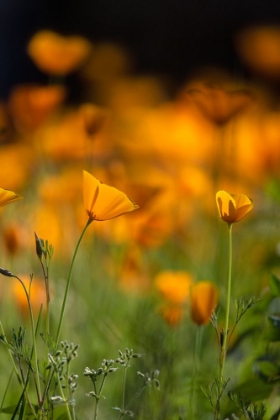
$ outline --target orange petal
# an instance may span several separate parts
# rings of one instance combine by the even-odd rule
[[[21,199],[23,198],[20,195],[9,190],[4,189],[0,188],[0,207],[2,207],[8,204]]]
[[[243,194],[237,194],[239,195],[234,195],[234,197],[236,204],[236,222],[242,219],[253,207],[253,201]]]
[[[225,191],[218,191],[216,195],[216,200],[219,213],[221,219],[228,223],[233,223],[235,218],[236,206],[235,200],[234,199],[231,194],[230,194]]]
[[[190,288],[193,281],[192,277],[189,273],[182,271],[162,271],[156,276],[155,281],[155,285],[157,289],[166,300],[174,304],[182,304],[186,302],[189,296],[190,292]]]
[[[242,219],[253,207],[253,203],[251,199],[249,199],[246,195],[242,194],[230,194],[225,191],[219,191],[216,195],[216,200],[220,217],[224,221],[228,223],[235,223]]]
[[[115,188],[102,183],[86,171],[83,171],[84,175],[84,204],[89,217],[93,220],[102,221],[114,218],[138,208],[138,206],[131,200],[127,196],[127,195]]]
[[[194,285],[191,290],[191,317],[194,323],[198,325],[203,325],[207,324],[210,320],[211,315],[217,304],[218,298],[218,289],[214,284],[209,281],[203,281]]]

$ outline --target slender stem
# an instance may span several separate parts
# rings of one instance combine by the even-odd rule
[[[229,231],[228,256],[228,273],[227,290],[226,313],[225,326],[222,347],[221,359],[220,376],[220,382],[222,383],[223,379],[225,362],[226,358],[227,348],[228,330],[229,322],[230,304],[231,296],[232,271],[232,224],[228,224]]]
[[[98,416],[98,408],[99,402],[101,395],[105,382],[106,378],[107,378],[107,374],[104,374],[100,387],[98,395],[96,399],[95,409],[94,416],[94,420],[97,420]],[[96,392],[96,387],[95,390]]]
[[[61,330],[62,322],[65,310],[66,302],[67,300],[70,283],[72,277],[72,273],[74,264],[79,247],[86,230],[89,225],[92,221],[93,220],[89,219],[86,224],[81,234],[76,246],[72,259],[70,267],[66,285],[63,302],[60,315],[59,321],[56,338],[56,348],[57,348]]]
[[[128,402],[123,411],[126,411],[131,405],[141,394],[145,388],[146,388],[147,384],[144,384],[142,388],[139,389],[129,402]],[[124,413],[123,413],[120,418],[123,418],[124,417]]]
[[[64,393],[59,376],[59,374],[57,374],[57,378],[58,382],[59,391],[64,401],[66,409],[68,419],[71,420],[72,420],[72,419],[69,407],[68,400],[67,398],[66,400]]]
[[[49,280],[48,265],[45,270],[45,267],[41,258],[40,261],[43,273],[45,282],[46,300],[46,334],[47,338],[49,334],[49,307],[50,299],[49,284]]]
[[[6,388],[4,392],[4,394],[2,398],[0,409],[0,414],[1,414],[3,409],[4,403],[7,393],[9,387],[11,382],[12,377],[14,373],[14,368],[13,368],[10,375]]]
[[[195,344],[194,353],[193,368],[191,385],[190,400],[190,419],[196,419],[196,389],[195,391],[196,383],[196,376],[199,372],[200,353],[201,347],[201,343],[203,328],[203,326],[197,326],[195,336]]]
[[[124,412],[125,406],[125,394],[126,384],[127,368],[127,364],[124,368],[123,379],[123,387],[122,404],[122,410],[120,414],[119,419],[123,418],[122,417],[122,413]]]
[[[35,368],[36,386],[38,396],[38,400],[39,406],[40,407],[42,401],[41,396],[41,392],[40,379],[38,365],[38,359],[36,341],[36,336],[34,320],[33,313],[31,305],[30,296],[23,282],[19,277],[15,276],[12,276],[15,278],[20,281],[21,284],[24,290],[27,300],[29,309],[31,324],[32,333],[33,347],[35,364]],[[30,288],[29,291],[30,293]]]

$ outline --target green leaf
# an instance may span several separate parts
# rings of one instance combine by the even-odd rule
[[[14,414],[15,416],[17,415],[18,407],[20,405],[16,404],[18,405],[10,405],[2,409],[2,412],[6,414]],[[33,414],[32,410],[27,406],[25,409],[25,416],[32,416]],[[34,405],[35,410],[37,409],[36,405],[35,407]],[[16,417],[11,417],[14,418]]]
[[[66,405],[66,403],[61,403],[63,404],[54,404],[54,420],[68,420],[69,417],[68,416]]]
[[[241,393],[244,397],[246,400],[255,401],[259,401],[268,398],[271,393],[273,389],[274,385],[269,383],[265,382],[257,377],[254,377],[241,384],[234,389],[235,393]]]
[[[258,358],[254,363],[253,368],[255,373],[262,379],[267,382],[274,383],[279,381],[280,379],[280,369],[278,365],[276,360],[270,355],[265,355],[263,356]]]
[[[280,296],[280,279],[273,273],[271,273],[270,276],[269,282],[270,290],[272,294],[272,295],[276,296]]]
[[[264,332],[265,338],[270,341],[277,342],[275,341],[280,341],[280,316],[276,315],[269,315],[267,319],[268,321],[267,326]]]
[[[280,184],[278,179],[273,179],[269,181],[269,182],[266,186],[266,191],[270,197],[279,203],[280,203]]]
[[[278,410],[277,411],[270,419],[271,420],[278,420],[279,418],[280,413],[280,409]]]

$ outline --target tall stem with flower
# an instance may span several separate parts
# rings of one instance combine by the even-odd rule
[[[73,268],[77,253],[84,235],[89,225],[94,221],[105,221],[114,218],[138,208],[139,207],[122,192],[115,188],[102,183],[97,179],[86,171],[83,171],[83,193],[84,205],[89,218],[81,234],[76,246],[70,266],[69,273],[67,278],[62,307],[61,310],[56,337],[56,347],[58,346],[65,309],[71,280],[73,271]]]
[[[220,371],[218,383],[218,395],[215,413],[215,419],[220,420],[220,400],[226,384],[227,382],[224,378],[224,371],[227,351],[228,347],[229,329],[230,301],[231,303],[232,273],[232,229],[233,223],[240,221],[253,207],[253,201],[244,194],[230,194],[225,191],[218,191],[216,195],[216,200],[220,218],[228,224],[229,243],[228,246],[228,265],[227,288],[226,311],[225,324],[222,336],[222,340],[220,354]]]

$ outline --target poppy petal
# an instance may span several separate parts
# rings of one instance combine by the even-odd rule
[[[0,207],[2,207],[8,204],[21,199],[23,198],[18,194],[12,191],[0,188]]]
[[[84,170],[84,204],[89,217],[94,220],[101,221],[108,220],[139,208],[133,201],[128,198],[126,194],[113,187],[103,184],[97,179]]]

